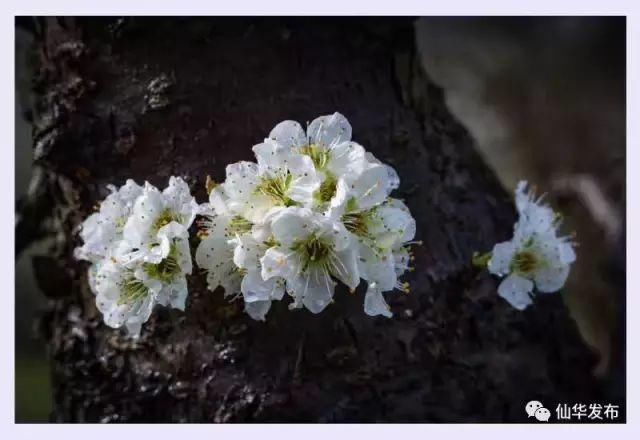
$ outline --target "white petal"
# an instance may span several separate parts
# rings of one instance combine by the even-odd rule
[[[136,198],[142,194],[143,188],[139,185],[132,179],[127,179],[124,185],[118,190],[118,194],[121,200],[128,205],[132,206]]]
[[[334,146],[329,152],[329,159],[326,168],[337,177],[348,175],[357,174],[361,172],[367,165],[364,148],[355,142],[344,142]]]
[[[365,280],[369,281],[369,285],[375,284],[379,291],[385,291],[391,290],[396,286],[397,278],[395,267],[395,259],[390,250],[380,255],[373,251],[370,246],[364,243],[358,243],[358,268],[359,276]]]
[[[395,248],[408,241],[414,238],[416,230],[416,225],[415,221],[404,204],[398,200],[393,203],[386,203],[378,207],[375,211],[374,216],[374,220],[370,226],[368,232],[376,238],[376,245],[384,249],[390,249]]]
[[[398,175],[394,168],[388,165],[384,164],[382,165],[386,168],[388,179],[388,183],[390,190],[393,190],[397,189],[400,185],[400,180]]]
[[[271,278],[265,281],[262,278],[259,270],[255,269],[256,270],[249,270],[242,280],[241,289],[245,302],[263,301],[272,299],[272,294],[276,288],[277,278]]]
[[[258,181],[258,165],[252,162],[243,161],[232,164],[226,166],[226,179],[223,184],[225,193],[228,195],[229,199],[234,199],[245,200],[253,193]]]
[[[164,189],[163,194],[165,201],[165,206],[175,213],[180,215],[181,219],[180,223],[186,228],[190,226],[195,218],[198,207],[194,197],[191,194],[188,184],[181,178],[171,176],[168,187]]]
[[[209,204],[212,209],[214,214],[221,215],[230,215],[228,204],[228,197],[222,185],[217,185],[209,194]]]
[[[380,289],[375,286],[375,283],[370,283],[368,287],[367,291],[365,295],[364,308],[365,313],[370,316],[376,316],[381,315],[385,316],[389,318],[393,316],[393,315],[380,290]]]
[[[335,257],[331,259],[332,265],[332,275],[341,281],[351,289],[355,289],[358,287],[360,280],[360,276],[358,268],[357,258],[355,249],[351,248],[348,248],[340,252],[335,252]]]
[[[307,130],[307,135],[311,144],[327,146],[333,146],[351,140],[352,130],[351,126],[346,118],[338,112],[333,114],[319,117],[312,121]]]
[[[516,188],[515,192],[515,196],[516,206],[519,212],[521,212],[527,207],[531,200],[526,190],[528,184],[527,181],[519,181]]]
[[[332,300],[336,282],[332,280],[330,276],[317,270],[311,270],[301,276],[294,279],[292,284],[292,289],[295,293],[295,297],[301,297],[305,307],[315,314],[320,313]]]
[[[495,245],[493,249],[491,258],[488,264],[488,270],[495,275],[506,275],[510,270],[510,265],[517,248],[512,241],[507,241]]]
[[[151,235],[151,228],[158,215],[161,214],[165,207],[164,201],[161,193],[154,187],[146,182],[143,194],[136,200],[132,212],[123,229],[123,236],[133,248],[142,248],[149,240],[154,238]]]
[[[570,264],[576,261],[576,256],[575,251],[572,244],[568,242],[563,242],[558,245],[559,257],[561,264]]]
[[[245,301],[245,311],[252,319],[260,321],[264,321],[265,317],[269,310],[271,306],[271,300],[266,300],[264,301],[258,301],[247,303]]]
[[[352,243],[352,236],[341,221],[337,221],[325,216],[316,215],[314,218],[315,230],[316,235],[320,237],[326,237],[331,245],[334,251],[339,252],[344,250],[350,247]]]
[[[269,138],[274,140],[279,144],[285,147],[299,147],[307,144],[307,139],[304,131],[298,122],[290,120],[286,120],[276,125],[269,134]]]
[[[138,338],[141,331],[142,324],[143,323],[135,321],[137,322],[127,322],[126,324],[126,328],[129,336],[134,339]]]
[[[289,170],[293,177],[287,192],[288,197],[304,205],[310,205],[313,199],[313,193],[319,188],[321,179],[316,172],[312,159],[308,156],[298,154],[294,154],[289,158],[288,163]]]
[[[380,165],[369,165],[350,186],[350,191],[356,198],[358,202],[358,207],[362,210],[368,209],[383,202],[390,193],[390,189],[387,171],[385,167]]]
[[[537,290],[543,293],[551,293],[560,290],[564,285],[568,276],[570,267],[567,265],[560,265],[562,266],[551,267],[547,267],[537,270],[534,274],[534,279]]]
[[[255,145],[252,149],[258,162],[259,174],[270,173],[278,173],[287,172],[286,164],[293,153],[292,150],[268,139],[263,143]]]
[[[233,249],[224,237],[216,237],[210,236],[201,242],[196,251],[196,262],[200,268],[207,271],[207,277],[208,287],[213,291],[218,285],[229,286],[229,293],[233,293],[231,290],[235,288],[239,283],[239,278],[234,270],[235,266],[233,262]]]
[[[163,285],[162,288],[158,294],[156,299],[158,303],[164,306],[171,305],[171,307],[184,311],[186,300],[188,293],[188,288],[185,276],[179,276],[171,284]]]
[[[264,280],[267,280],[273,277],[281,277],[287,279],[291,279],[297,272],[299,263],[295,260],[292,252],[287,249],[280,247],[273,247],[268,249],[260,260],[261,268],[261,275]]]
[[[311,234],[314,230],[314,223],[312,220],[313,214],[311,210],[304,208],[290,207],[282,210],[274,217],[271,226],[275,239],[285,247],[289,247],[295,242],[304,238]]]
[[[250,234],[245,234],[241,236],[238,236],[235,240],[235,244],[233,260],[236,266],[247,269],[254,269],[259,267],[259,258],[261,257],[262,249],[262,245],[255,240]]]
[[[533,302],[529,294],[533,288],[533,282],[512,273],[501,282],[498,288],[498,294],[511,304],[515,308],[519,310],[523,310]]]

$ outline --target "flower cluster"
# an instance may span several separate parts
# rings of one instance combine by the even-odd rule
[[[188,185],[180,178],[171,177],[168,187],[162,191],[147,182],[143,188],[130,179],[120,188],[109,185],[111,193],[100,205],[99,210],[88,217],[81,225],[80,235],[85,243],[75,251],[76,258],[90,261],[89,284],[96,297],[97,308],[103,314],[105,323],[114,328],[126,327],[130,334],[138,336],[142,324],[148,319],[155,304],[168,305],[183,310],[188,291],[185,275],[191,273],[192,269],[188,230],[196,215],[199,206],[191,195]]]
[[[516,309],[522,310],[532,303],[531,294],[535,286],[538,292],[551,293],[560,290],[566,282],[571,265],[575,260],[574,243],[567,236],[558,236],[558,229],[560,225],[560,217],[547,205],[542,203],[542,197],[536,199],[533,191],[526,191],[527,182],[521,181],[516,188],[516,205],[519,217],[514,227],[514,234],[512,240],[495,245],[487,265],[490,272],[501,277],[506,276],[499,286],[498,293]]]
[[[399,277],[408,269],[411,256],[408,247],[415,234],[415,222],[404,203],[388,195],[399,186],[399,178],[391,167],[382,163],[360,145],[351,141],[352,128],[346,118],[339,113],[315,118],[305,132],[298,122],[285,121],[278,124],[263,142],[253,147],[257,162],[240,162],[226,166],[226,181],[211,189],[208,203],[201,205],[200,214],[204,216],[199,234],[202,239],[195,256],[198,266],[207,271],[208,287],[213,290],[222,285],[226,295],[242,295],[247,313],[254,319],[264,320],[273,300],[282,300],[286,293],[293,298],[290,308],[305,308],[319,314],[332,300],[337,279],[354,291],[363,278],[368,284],[363,308],[368,315],[392,316],[382,293],[397,289],[408,292],[408,285],[399,281]]]

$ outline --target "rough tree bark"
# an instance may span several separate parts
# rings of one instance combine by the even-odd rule
[[[470,266],[471,255],[509,237],[515,214],[510,199],[476,153],[470,136],[445,108],[441,90],[432,85],[416,58],[412,20],[406,18],[192,19],[45,19],[35,25],[40,65],[34,84],[37,102],[34,114],[34,143],[37,171],[30,197],[22,203],[24,223],[18,225],[26,244],[30,234],[55,236],[51,258],[34,261],[38,279],[52,306],[41,325],[50,347],[55,402],[52,421],[343,421],[525,421],[524,404],[535,397],[551,407],[557,402],[593,401],[601,397],[600,385],[591,377],[592,355],[582,343],[559,295],[540,296],[529,310],[518,313],[496,295],[497,281]],[[402,180],[397,196],[405,199],[416,219],[423,246],[416,249],[415,271],[408,276],[414,291],[389,297],[395,317],[371,319],[362,312],[363,292],[337,291],[335,304],[319,315],[287,310],[286,303],[277,304],[264,323],[254,322],[243,313],[241,301],[226,304],[220,292],[208,292],[201,274],[192,275],[186,313],[158,308],[135,343],[102,324],[86,282],[86,264],[72,260],[72,251],[79,241],[72,231],[106,193],[107,183],[122,184],[127,177],[164,187],[170,175],[185,175],[200,203],[206,199],[204,181],[207,173],[222,181],[226,163],[252,159],[250,147],[261,141],[273,125],[284,119],[308,120],[337,110],[346,115],[353,125],[355,139],[398,170]]]

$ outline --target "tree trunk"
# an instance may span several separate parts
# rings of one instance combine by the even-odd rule
[[[594,401],[602,392],[590,373],[594,359],[580,339],[559,295],[538,296],[534,307],[519,313],[496,295],[497,280],[471,266],[472,252],[490,250],[494,243],[510,238],[515,215],[511,200],[476,153],[470,136],[445,108],[442,92],[429,81],[416,56],[412,20],[405,18],[322,18],[48,19],[37,22],[39,67],[34,86],[37,97],[34,137],[37,177],[23,217],[37,226],[24,227],[23,243],[43,229],[55,239],[51,258],[34,261],[38,279],[52,306],[41,325],[50,347],[53,369],[54,421],[314,421],[365,422],[376,421],[526,421],[525,403],[536,398],[552,409],[559,402]],[[276,123],[287,118],[304,121],[335,111],[343,113],[353,125],[354,139],[398,170],[402,184],[396,196],[405,199],[418,224],[417,237],[425,244],[415,249],[415,271],[408,276],[413,292],[389,296],[394,318],[370,318],[363,313],[363,285],[354,295],[339,289],[333,305],[319,315],[287,309],[286,300],[274,305],[265,323],[253,321],[242,312],[242,301],[227,303],[220,292],[206,291],[204,276],[194,271],[185,313],[158,307],[135,343],[103,324],[86,281],[87,264],[73,260],[72,251],[79,241],[73,230],[105,195],[107,183],[122,185],[127,177],[165,187],[170,175],[185,176],[199,202],[206,201],[205,175],[221,181],[226,163],[252,159],[251,146],[262,141]]]

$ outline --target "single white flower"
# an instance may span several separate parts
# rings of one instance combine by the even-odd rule
[[[131,213],[134,201],[142,192],[142,188],[129,178],[124,185],[118,189],[112,185],[107,185],[111,193],[100,205],[99,211],[90,215],[80,226],[80,236],[83,241],[83,245],[75,249],[74,256],[79,259],[95,262],[105,257],[112,246],[122,239],[123,228]]]
[[[277,276],[286,280],[287,290],[294,298],[294,307],[306,306],[312,313],[319,313],[331,302],[336,284],[332,277],[336,278],[353,290],[359,285],[359,277],[355,249],[351,246],[349,234],[341,223],[332,221],[328,218],[307,208],[290,207],[282,210],[275,215],[271,224],[271,228],[276,245],[269,248],[260,260],[262,277],[265,281]]]
[[[410,291],[408,284],[400,282],[399,278],[409,267],[410,254],[408,248],[414,238],[416,230],[416,223],[405,204],[398,199],[388,198],[383,204],[361,210],[357,198],[352,197],[344,206],[340,220],[352,236],[352,241],[356,246],[358,257],[358,267],[360,276],[369,283],[365,298],[365,312],[371,316],[382,315],[389,317],[392,315],[382,293],[396,289],[406,292]]]
[[[123,238],[135,249],[129,257],[133,260],[141,259],[142,261],[158,264],[169,254],[173,242],[178,239],[188,239],[188,229],[192,223],[199,208],[195,200],[191,195],[188,185],[182,179],[171,176],[168,187],[161,192],[154,186],[146,182],[142,193],[135,201],[132,212],[124,227]]]
[[[132,336],[138,336],[143,323],[147,321],[156,302],[155,298],[162,288],[162,282],[146,277],[141,263],[134,267],[121,265],[118,260],[122,255],[128,251],[126,244],[122,243],[114,251],[97,266],[95,274],[92,278],[92,289],[96,294],[96,307],[103,315],[104,321],[109,327],[116,328],[125,327]]]
[[[351,180],[358,175],[369,165],[364,148],[360,145],[351,141],[352,128],[347,119],[338,112],[331,115],[321,116],[313,120],[305,133],[300,124],[294,121],[284,121],[275,126],[269,136],[271,140],[289,150],[308,156],[312,161],[321,181],[320,185],[314,193],[313,197],[315,204],[322,206],[330,201],[335,196],[338,183],[344,179]]]
[[[564,285],[569,274],[570,266],[576,259],[573,242],[567,237],[561,237],[557,235],[558,222],[557,217],[551,208],[540,203],[540,199],[535,200],[533,193],[524,194],[526,183],[521,182],[516,189],[516,204],[520,216],[515,226],[512,240],[494,245],[488,265],[489,272],[502,277],[506,276],[499,286],[498,293],[516,309],[522,310],[532,303],[531,295],[535,286],[540,293],[551,293],[560,290]]]

